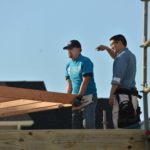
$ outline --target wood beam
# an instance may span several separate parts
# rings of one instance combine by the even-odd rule
[[[31,100],[27,100],[23,99],[25,100],[18,100],[14,101],[6,102],[1,103],[0,108],[0,117],[3,117],[24,114],[34,112],[44,111],[46,110],[57,109],[63,107],[71,107],[71,105],[69,104],[56,103],[50,102],[44,102]]]
[[[142,130],[126,130],[128,129],[120,130],[122,129],[116,130],[96,130],[92,129],[94,130],[38,130],[22,131],[24,130],[18,131],[11,130],[5,131],[1,131],[0,134],[0,149],[9,150],[42,150],[95,150],[144,150],[145,146],[144,145],[144,131]]]
[[[62,93],[53,92],[49,92],[38,90],[27,89],[21,88],[8,87],[4,86],[0,86],[0,102],[4,102],[12,100],[23,99],[33,100],[46,101],[58,103],[68,104],[72,103],[72,102],[76,97],[75,95]]]

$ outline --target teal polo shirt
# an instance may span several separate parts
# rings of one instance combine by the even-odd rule
[[[70,79],[71,80],[72,88],[72,94],[78,94],[80,89],[81,84],[83,80],[84,75],[85,76],[89,76],[91,77],[86,90],[84,95],[94,94],[92,95],[97,96],[97,91],[94,79],[93,67],[93,63],[91,61],[88,57],[83,56],[80,54],[78,58],[75,60],[71,60],[66,66],[66,74],[65,72],[66,79]]]

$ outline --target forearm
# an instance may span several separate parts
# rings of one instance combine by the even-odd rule
[[[116,54],[111,48],[107,47],[106,48],[106,49],[110,56],[114,59],[116,56]]]
[[[82,96],[83,96],[87,88],[90,78],[91,77],[83,77],[83,80],[81,84],[80,89],[78,94]]]
[[[109,98],[109,103],[112,107],[114,103],[114,95],[118,87],[118,85],[112,85]]]
[[[114,59],[116,56],[116,54],[114,50],[104,45],[100,45],[96,48],[98,51],[102,51],[107,50],[108,54]]]
[[[113,83],[111,88],[110,95],[111,99],[114,95],[118,87],[118,85],[115,85]]]
[[[71,82],[70,80],[67,80],[66,89],[66,93],[69,93],[67,94],[72,93],[72,89]]]

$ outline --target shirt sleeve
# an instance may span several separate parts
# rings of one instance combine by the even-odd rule
[[[83,62],[82,69],[82,76],[88,76],[92,77],[93,75],[93,63],[89,60],[91,59],[87,59]]]
[[[120,85],[121,81],[124,77],[127,72],[128,60],[126,57],[124,58],[117,58],[114,63],[113,70],[113,76],[111,84]]]

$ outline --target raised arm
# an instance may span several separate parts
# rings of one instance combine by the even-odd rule
[[[99,51],[102,51],[107,50],[108,54],[114,59],[116,56],[116,55],[115,51],[108,47],[104,45],[100,45],[96,48],[98,52]]]

